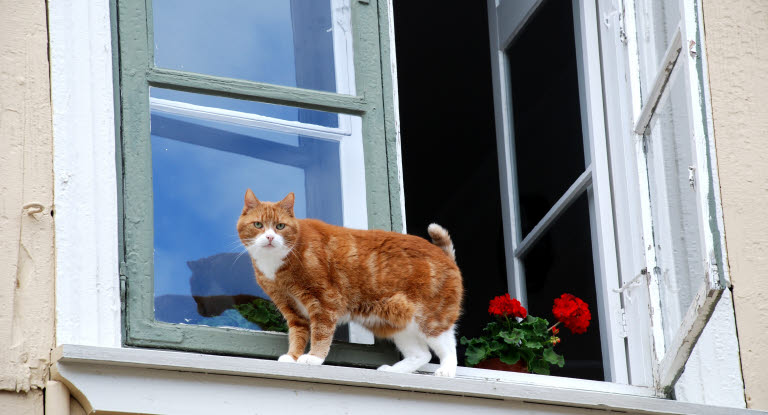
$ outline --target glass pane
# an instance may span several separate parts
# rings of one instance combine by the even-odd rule
[[[637,33],[638,50],[640,57],[641,93],[644,100],[651,87],[654,80],[658,73],[666,51],[673,39],[681,20],[679,1],[637,0],[636,5]]]
[[[562,327],[560,335],[562,341],[555,350],[564,355],[565,365],[562,369],[552,365],[552,375],[599,380],[604,380],[604,375],[600,336],[590,222],[589,202],[585,191],[559,218],[523,259],[527,290],[529,314],[547,319],[552,324],[556,323],[552,314],[553,301],[564,293],[570,293],[580,298],[588,304],[592,317],[590,325],[585,333],[577,335]]]
[[[337,88],[336,67],[347,68],[346,63],[335,60],[334,38],[339,37],[343,45],[349,33],[335,27],[349,27],[349,13],[333,12],[330,0],[228,0],[224,1],[188,0],[153,0],[152,5],[155,66],[165,68],[316,90],[346,93],[351,92]]]
[[[571,2],[549,1],[542,5],[536,15],[507,51],[510,67],[510,79],[513,114],[514,133],[521,226],[523,238],[535,226],[585,169],[585,159],[580,108],[577,66]],[[542,45],[547,45],[546,53],[542,53]]]
[[[308,130],[293,132],[279,125],[230,123],[226,117],[211,117],[209,113],[199,114],[193,111],[181,113],[154,106],[151,111],[151,137],[154,209],[154,276],[155,316],[157,320],[174,323],[235,327],[254,330],[269,329],[253,319],[253,307],[270,306],[261,299],[268,299],[255,280],[250,258],[241,245],[234,226],[242,209],[245,190],[251,188],[262,201],[277,201],[292,191],[296,197],[295,212],[298,217],[312,217],[343,226],[341,155],[342,141],[315,136]],[[198,96],[201,101],[211,97]]]
[[[702,242],[703,236],[700,226],[697,197],[698,188],[693,180],[696,165],[694,139],[689,125],[688,98],[682,65],[677,65],[671,76],[670,81],[653,118],[646,136],[648,151],[648,170],[654,237],[660,284],[664,333],[667,344],[673,339],[682,319],[691,303],[697,289],[704,283],[705,261]]]
[[[256,114],[260,116],[280,119],[286,121],[293,121],[333,128],[339,127],[339,114],[301,108],[269,104],[260,102],[205,95],[161,88],[150,88],[150,94],[151,98],[171,101],[205,107],[215,108],[251,114]]]

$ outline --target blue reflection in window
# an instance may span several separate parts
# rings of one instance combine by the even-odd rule
[[[155,64],[159,67],[309,89],[336,92],[331,5],[329,0],[230,0],[217,2],[204,0],[154,0],[152,4],[155,48],[154,53]],[[333,127],[339,125],[335,115],[300,109],[290,109],[300,117],[294,119],[285,114],[288,108],[243,101],[240,105],[248,107],[237,110]],[[176,91],[163,91],[156,97],[181,101]],[[231,109],[214,99],[208,105]]]
[[[151,116],[154,213],[154,253],[155,315],[157,320],[175,323],[199,324],[257,329],[256,325],[245,320],[231,307],[256,297],[267,298],[255,281],[249,257],[243,251],[234,225],[242,209],[245,190],[250,187],[261,200],[272,201],[281,200],[290,190],[296,194],[295,212],[298,217],[313,217],[342,226],[342,201],[339,150],[339,142],[220,123],[153,111]]]

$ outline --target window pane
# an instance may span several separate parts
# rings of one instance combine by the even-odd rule
[[[603,360],[602,356],[591,236],[589,202],[585,191],[556,221],[553,225],[526,255],[523,260],[527,291],[529,314],[544,318],[552,324],[556,322],[552,314],[553,301],[564,293],[570,293],[582,299],[588,304],[592,317],[590,325],[585,334],[575,335],[562,326],[560,336],[563,340],[555,349],[565,357],[565,365],[562,369],[552,365],[552,374],[555,375],[600,380],[604,380]]]
[[[205,95],[161,88],[150,88],[150,98],[173,101],[175,102],[253,114],[257,114],[264,117],[268,117],[286,121],[293,121],[333,128],[339,127],[339,114],[301,108],[270,104],[259,102]]]
[[[654,80],[658,73],[666,51],[673,39],[681,20],[679,1],[637,0],[636,5],[637,31],[637,39],[640,58],[641,88],[641,93],[644,100],[651,87]]]
[[[697,198],[697,187],[694,181],[695,151],[693,136],[689,128],[688,97],[684,81],[684,72],[681,64],[671,74],[670,81],[654,115],[646,135],[648,150],[648,170],[654,238],[660,285],[665,342],[669,343],[673,338],[698,288],[704,283],[705,261],[702,243],[703,237],[700,226]]]
[[[267,297],[256,283],[250,259],[239,240],[234,226],[242,209],[245,190],[250,187],[261,200],[277,201],[292,191],[296,196],[295,212],[298,217],[314,217],[336,225],[344,225],[344,200],[341,150],[350,136],[339,135],[338,139],[332,139],[327,131],[306,129],[289,132],[294,127],[259,123],[229,122],[227,117],[212,117],[210,113],[178,112],[153,105],[151,112],[151,135],[154,211],[154,286],[156,319],[164,322],[234,327],[257,330],[263,327],[245,318],[254,301],[262,305]],[[352,170],[349,174],[357,175],[363,172]],[[351,155],[362,160],[362,154]],[[212,97],[198,96],[198,100]]]
[[[579,95],[579,88],[571,2],[549,1],[542,5],[536,15],[507,52],[510,65],[510,77],[514,130],[514,146],[516,157],[521,226],[523,238],[530,231],[574,182],[585,169],[585,161]],[[546,45],[546,53],[542,53],[542,45]]]
[[[337,69],[346,69],[346,58],[334,52],[334,39],[344,45],[349,34],[349,18],[348,7],[332,9],[331,0],[228,0],[224,1],[188,0],[153,0],[152,4],[155,65],[159,67],[289,86],[333,92],[350,93],[343,79],[337,79]]]

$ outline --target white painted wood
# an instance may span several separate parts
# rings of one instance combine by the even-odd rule
[[[488,381],[508,382],[533,386],[550,387],[569,390],[579,390],[612,393],[623,395],[628,395],[652,397],[656,396],[654,389],[649,387],[629,385],[620,383],[587,380],[583,379],[542,375],[491,370],[459,366],[457,370],[457,377],[463,379],[472,379]],[[419,369],[418,373],[431,375],[440,365],[428,363]]]
[[[515,257],[522,258],[555,222],[558,217],[574,202],[580,197],[587,188],[592,185],[593,179],[593,166],[589,164],[585,170],[556,202],[544,216],[519,244],[514,252]]]
[[[600,63],[600,48],[596,2],[590,1],[573,0],[574,20],[574,29],[580,97],[580,105],[586,164],[592,168],[592,186],[587,192],[589,201],[590,223],[597,303],[605,380],[622,383],[628,383],[627,353],[624,341],[624,329],[620,313],[621,309],[620,298],[614,292],[619,286],[617,258],[606,132],[604,119],[603,85]]]
[[[688,0],[680,0],[683,14],[681,31],[684,48],[681,54],[685,62],[686,87],[689,95],[688,102],[690,111],[689,126],[692,133],[695,146],[696,166],[696,188],[699,199],[699,217],[704,235],[705,258],[709,258],[709,264],[707,284],[712,289],[724,290],[728,284],[727,262],[724,239],[724,229],[718,188],[713,185],[719,183],[716,161],[716,152],[711,124],[711,107],[705,99],[707,88],[696,67],[698,61],[704,59],[697,51],[697,41],[704,39],[703,32],[699,37],[700,28],[703,24],[699,19],[701,10],[697,9],[697,2]],[[719,235],[715,236],[709,225],[710,219],[714,219]],[[715,255],[720,259],[724,269],[717,269]],[[720,249],[715,253],[715,237],[720,244]],[[710,196],[715,206],[715,210],[710,209]],[[708,190],[712,184],[715,192],[710,195]],[[706,159],[711,156],[712,164]]]
[[[350,0],[331,0],[332,35],[334,54],[334,66],[337,92],[343,94],[355,95],[356,91],[354,64],[353,36],[351,28],[351,17]]]
[[[132,413],[251,413],[255,410],[265,413],[284,412],[309,413],[396,413],[411,414],[436,413],[461,413],[574,414],[592,413],[589,409],[627,413],[660,414],[750,414],[756,412],[751,411],[698,405],[616,392],[603,392],[480,379],[444,378],[428,375],[388,373],[365,369],[325,366],[311,366],[252,359],[152,350],[85,347],[65,345],[54,352],[53,379],[65,382],[88,411]],[[539,377],[535,375],[518,374],[522,377]]]
[[[538,8],[543,2],[543,0],[499,0],[495,11],[498,18],[498,39],[499,49],[503,50],[507,49],[517,35],[524,27],[529,20],[535,13]],[[489,12],[492,10],[489,3]]]
[[[722,294],[722,290],[707,288],[706,284],[702,284],[685,316],[682,320],[680,327],[674,340],[668,345],[666,354],[659,365],[659,378],[661,387],[671,387],[677,382],[683,371],[686,363],[699,337],[703,331]]]
[[[508,288],[511,295],[519,300],[523,305],[527,307],[526,289],[522,263],[518,257],[514,254],[521,239],[521,229],[519,213],[517,209],[518,203],[516,167],[514,144],[514,129],[512,117],[512,106],[509,85],[509,63],[503,49],[499,44],[498,35],[498,19],[496,13],[496,0],[487,0],[491,57],[492,78],[494,95],[494,107],[500,186],[500,193],[502,209],[502,215]]]
[[[88,1],[65,0],[48,3],[51,74],[51,94],[53,113],[56,258],[56,339],[58,344],[69,343],[116,347],[121,345],[120,300],[118,269],[118,238],[114,111],[110,15],[108,0],[94,0]]]
[[[622,286],[635,280],[638,275],[642,278],[638,284],[630,284],[617,296],[621,301],[627,323],[626,330],[626,342],[629,383],[633,385],[653,386],[653,381],[647,287],[640,270],[646,268],[640,208],[638,171],[632,129],[634,118],[628,80],[628,58],[626,27],[623,5],[620,0],[598,0],[598,15],[603,18],[599,25],[604,88],[605,111],[614,211],[618,273]]]
[[[150,97],[150,111],[157,111],[169,114],[192,117],[198,119],[219,122],[292,134],[301,135],[340,141],[343,137],[351,135],[351,127],[349,123],[349,116],[341,114],[339,116],[344,116],[347,121],[347,125],[337,128],[280,119],[256,114],[198,105],[176,101]]]
[[[343,219],[344,226],[357,229],[368,229],[368,216],[367,211],[364,154],[362,132],[362,117],[355,116],[350,117],[351,125],[351,135],[341,140],[340,146],[341,179],[342,189]]]
[[[644,98],[644,104],[636,122],[634,130],[636,134],[643,135],[650,122],[655,110],[661,100],[662,94],[670,78],[672,72],[679,57],[682,46],[680,29],[678,28],[665,53],[664,57],[656,74],[650,91],[647,97]]]
[[[697,49],[696,41],[704,38],[701,32],[700,5],[696,1],[681,0],[679,4],[682,16],[680,27],[666,52],[666,56],[655,78],[653,92],[641,109],[634,130],[638,133],[644,133],[666,89],[672,70],[684,72],[682,80],[689,97],[686,107],[689,120],[688,129],[692,134],[695,164],[693,180],[698,201],[696,208],[703,247],[702,256],[707,259],[705,278],[698,293],[683,319],[671,343],[664,345],[664,331],[661,323],[665,316],[670,317],[670,304],[662,304],[659,280],[661,271],[657,266],[649,267],[649,282],[652,328],[654,341],[655,382],[658,389],[670,391],[680,376],[724,289],[728,284],[727,270],[717,268],[715,257],[725,267],[727,263],[724,244],[719,188],[712,186],[714,193],[709,193],[710,185],[717,181],[717,176],[710,107],[707,100],[708,95],[704,70],[701,74],[696,68],[699,59],[704,59],[703,52]],[[738,356],[734,355],[731,359],[716,359],[710,355],[714,367],[719,367],[723,373],[738,373]],[[644,215],[645,234],[653,238],[658,231],[654,228],[665,224],[652,222],[650,215]],[[637,155],[646,161],[646,169],[653,168],[647,157],[639,155],[642,148],[641,144]],[[649,264],[656,262],[654,247],[646,253],[653,257]],[[717,235],[712,232],[709,223],[714,218]],[[658,203],[664,204],[664,195],[654,195]],[[706,389],[706,384],[717,382],[703,378],[700,382]],[[634,88],[635,100],[639,102],[639,87]],[[638,70],[630,77],[639,79],[641,75]],[[727,321],[721,324],[723,328],[713,330],[727,330]],[[715,252],[716,241],[720,248]],[[650,210],[650,203],[643,202]],[[630,39],[636,37],[632,31]],[[681,47],[679,53],[674,49]]]
[[[679,401],[700,403],[710,405],[746,408],[744,383],[738,353],[723,353],[723,351],[737,351],[739,347],[731,294],[730,290],[724,290],[721,298],[717,303],[714,311],[685,366],[683,374],[675,384],[675,399]],[[713,372],[718,375],[712,377]]]
[[[633,135],[638,181],[638,193],[640,200],[640,208],[642,223],[645,263],[647,274],[648,298],[649,307],[653,366],[655,368],[663,358],[665,349],[661,316],[661,307],[658,269],[655,250],[648,177],[648,162],[644,146],[643,136]],[[642,103],[640,81],[640,67],[635,14],[635,0],[625,0],[624,6],[626,11],[625,19],[627,34],[628,62],[628,82],[632,97],[633,119],[638,119],[642,110]],[[658,384],[658,379],[654,376],[654,384]],[[636,135],[632,124],[630,128]],[[654,369],[654,374],[659,373]]]

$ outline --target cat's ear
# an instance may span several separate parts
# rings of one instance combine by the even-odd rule
[[[294,205],[295,197],[293,192],[290,192],[284,199],[278,202],[277,203],[278,206],[289,212],[291,216],[294,216],[294,209],[293,211]]]
[[[245,204],[244,209],[246,210],[251,209],[256,207],[261,203],[256,197],[252,191],[251,189],[247,189],[244,200]]]

